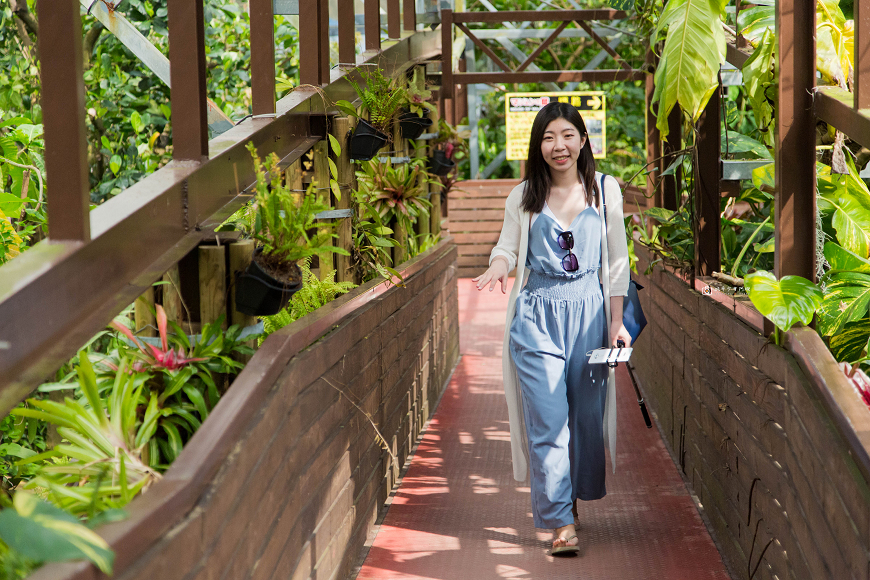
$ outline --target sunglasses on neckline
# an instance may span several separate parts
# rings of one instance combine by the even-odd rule
[[[574,244],[574,239],[571,231],[559,232],[558,239],[558,243],[561,249],[568,251],[567,255],[562,258],[561,265],[566,272],[576,272],[579,268],[579,264],[576,256],[572,251]]]

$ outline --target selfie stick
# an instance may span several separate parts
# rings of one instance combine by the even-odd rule
[[[631,365],[627,361],[626,367],[633,386],[636,393],[637,401],[640,407],[647,428],[651,428],[652,426],[651,420],[646,407],[644,399],[641,393]],[[620,340],[616,343],[619,348],[624,348],[624,342]]]

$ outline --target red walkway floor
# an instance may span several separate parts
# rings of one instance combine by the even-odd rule
[[[507,414],[501,382],[501,347],[507,298],[499,291],[478,293],[469,279],[459,279],[459,291],[462,358],[384,520],[357,580],[388,579],[488,580],[497,578],[618,580],[651,579],[692,580],[707,579],[728,580],[728,573],[656,429],[646,429],[625,370],[618,377],[619,429],[617,474],[608,473],[608,494],[604,499],[580,504],[580,556],[571,558],[554,558],[548,555],[551,533],[533,528],[528,487],[512,479]]]

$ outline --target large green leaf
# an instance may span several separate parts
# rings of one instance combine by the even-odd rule
[[[870,260],[864,258],[833,242],[826,242],[824,246],[824,256],[830,265],[832,270],[841,271],[852,271],[870,274]]]
[[[654,34],[654,38],[667,28],[667,34],[659,65],[655,74],[655,88],[653,104],[658,103],[657,125],[663,138],[668,134],[668,115],[677,102],[696,122],[718,85],[718,73],[726,51],[726,41],[721,22],[724,0],[672,0],[667,3]]]
[[[730,154],[734,154],[749,153],[760,159],[767,160],[774,160],[767,146],[760,142],[747,136],[734,131],[728,131],[721,136],[721,150],[723,154],[727,151]]]
[[[855,196],[852,191],[842,186],[842,176],[835,175],[829,180],[819,179],[819,208],[823,211],[833,211],[832,225],[836,231],[837,239],[840,245],[863,258],[867,258],[870,253],[870,198],[866,199],[862,196]],[[841,186],[836,186],[839,179]]]
[[[10,216],[17,217],[21,210],[21,209],[25,202],[18,196],[0,191],[0,211],[6,216]]]
[[[826,284],[826,291],[819,311],[818,332],[824,336],[829,336],[836,333],[848,322],[852,322],[864,317],[870,305],[870,275],[856,272],[842,272],[832,276]]]
[[[776,65],[776,43],[774,33],[770,30],[765,30],[758,46],[744,64],[742,70],[744,85],[758,128],[763,133],[765,144],[771,148],[774,144],[774,111],[778,99]]]
[[[842,362],[852,362],[860,360],[864,356],[864,352],[867,348],[870,337],[870,320],[863,319],[859,321],[847,323],[840,332],[831,337],[830,342],[830,349],[836,360]]]
[[[816,5],[816,66],[826,83],[839,85],[845,88],[853,67],[851,55],[854,41],[854,24],[847,26],[847,21],[839,6],[839,0],[817,0]]]
[[[750,8],[740,10],[737,23],[738,29],[742,35],[754,44],[757,44],[767,31],[775,32],[775,0],[760,0],[752,2],[757,6]]]
[[[0,510],[0,538],[12,549],[29,559],[41,562],[56,562],[85,559],[89,560],[107,574],[111,574],[114,554],[105,540],[82,524],[73,516],[62,510],[41,500],[32,494],[18,491],[13,498],[13,509]]]
[[[650,208],[643,212],[645,216],[653,218],[661,223],[665,223],[671,220],[676,212],[664,208],[654,207]]]
[[[770,164],[758,167],[752,170],[752,182],[755,187],[761,190],[762,188],[767,187],[771,189],[775,188],[775,163],[770,163]]]
[[[745,283],[751,300],[760,313],[772,321],[781,331],[786,332],[795,324],[800,322],[806,326],[811,321],[814,313],[821,303],[823,295],[820,289],[813,283],[799,276],[784,276],[781,280],[777,280],[773,274],[765,271],[759,271],[745,276]]]

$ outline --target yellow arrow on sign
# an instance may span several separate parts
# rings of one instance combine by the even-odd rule
[[[588,101],[588,105],[593,109],[597,109],[601,108],[602,102],[600,98],[596,96],[595,96]]]

